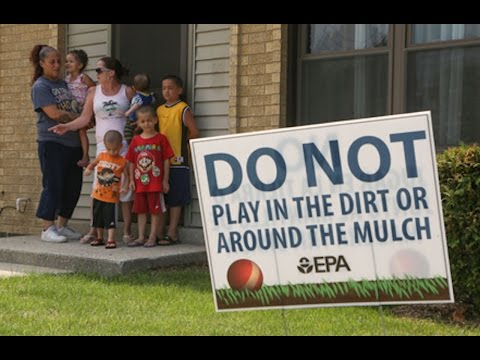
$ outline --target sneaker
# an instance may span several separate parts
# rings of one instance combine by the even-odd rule
[[[46,242],[59,243],[67,242],[68,241],[66,237],[67,236],[59,235],[57,231],[57,230],[54,225],[52,225],[46,230],[41,232],[41,240]]]
[[[57,230],[59,235],[65,236],[68,240],[79,240],[82,236],[82,234],[78,232],[67,226],[62,227],[64,228],[58,228]]]

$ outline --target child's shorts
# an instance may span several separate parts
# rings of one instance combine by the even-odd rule
[[[112,229],[116,228],[115,213],[115,203],[109,203],[98,200],[94,198],[93,201],[93,227],[95,228]]]
[[[163,193],[159,192],[142,192],[140,193],[135,193],[134,199],[133,212],[139,214],[147,214],[145,213],[155,214],[164,213],[166,210],[165,202]]]
[[[165,196],[165,201],[167,206],[172,207],[184,206],[190,204],[191,200],[190,177],[190,169],[183,167],[171,167],[170,171],[169,182],[170,188],[169,192]]]

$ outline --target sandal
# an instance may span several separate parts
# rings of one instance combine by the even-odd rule
[[[90,234],[87,234],[85,235],[78,241],[82,244],[88,244],[95,240],[96,240],[96,238],[95,236]]]
[[[156,247],[157,245],[156,241],[152,242],[148,241],[143,245],[145,248],[149,248]]]
[[[165,235],[163,239],[158,239],[157,244],[160,246],[168,246],[175,245],[180,243],[180,240],[171,238],[169,235]]]
[[[125,244],[127,245],[135,240],[135,237],[132,235],[124,235],[122,239]]]
[[[137,239],[138,240],[135,240],[127,244],[128,247],[135,247],[144,246],[145,244],[145,242],[143,242]]]
[[[107,241],[105,248],[108,249],[113,249],[117,248],[116,242],[114,241]]]
[[[103,239],[99,238],[100,239],[96,239],[90,242],[90,245],[93,246],[103,246],[105,243]]]

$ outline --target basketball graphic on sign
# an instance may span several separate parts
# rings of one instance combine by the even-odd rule
[[[229,284],[232,289],[237,290],[250,290],[254,291],[258,290],[262,287],[263,281],[263,275],[261,270],[258,265],[254,262],[247,259],[241,259],[232,263],[229,268],[227,274],[227,279]]]

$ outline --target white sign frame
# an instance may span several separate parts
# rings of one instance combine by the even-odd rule
[[[454,301],[438,179],[431,115],[429,111],[214,137],[194,139],[190,142],[216,310],[223,311],[270,308],[399,304],[450,303]]]

